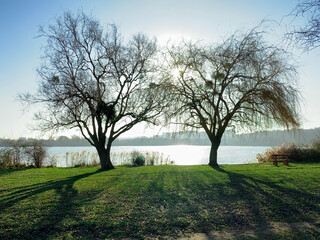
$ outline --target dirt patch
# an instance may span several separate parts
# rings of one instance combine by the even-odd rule
[[[275,222],[271,223],[267,226],[263,226],[258,228],[252,229],[240,230],[218,231],[213,231],[206,233],[199,233],[193,234],[188,237],[180,238],[180,240],[188,240],[192,239],[203,240],[220,239],[224,240],[243,239],[261,239],[262,236],[264,240],[265,239],[271,239],[279,237],[299,239],[299,236],[303,238],[303,236],[310,236],[314,239],[320,239],[316,237],[320,235],[320,221],[314,222],[316,223],[302,222],[291,223]]]

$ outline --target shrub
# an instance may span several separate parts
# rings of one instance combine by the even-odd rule
[[[284,142],[282,145],[273,147],[272,148],[268,148],[265,152],[261,154],[257,154],[256,159],[257,157],[258,162],[262,163],[264,162],[268,162],[272,161],[272,155],[275,154],[284,154],[289,153],[290,155],[292,151],[297,148],[295,144],[293,143],[292,143],[288,145],[287,146]]]
[[[316,140],[314,141],[313,141],[312,145],[312,149],[313,149],[320,152],[320,140]]]
[[[133,151],[131,154],[132,167],[133,166],[141,166],[145,165],[145,158],[143,154],[137,151]]]
[[[21,162],[21,157],[22,153],[21,148],[15,147],[7,147],[0,149],[0,169],[7,169],[24,168],[27,166]]]
[[[174,165],[174,161],[173,161],[168,157],[170,156],[166,156],[162,153],[156,152],[144,152],[134,151],[130,153],[127,152],[111,153],[111,158],[113,162],[117,165],[128,166],[139,166],[146,165],[144,166],[163,165],[167,165],[169,164]]]
[[[257,154],[256,158],[257,158],[258,162],[262,163],[263,162],[268,162],[272,161],[272,155],[275,154],[285,153],[290,154],[290,161],[297,162],[320,162],[320,141],[316,141],[318,142],[314,142],[311,146],[298,146],[293,143],[287,145],[284,143],[280,146],[273,147],[266,150],[265,153],[261,154]]]
[[[295,162],[320,162],[320,150],[319,150],[312,148],[297,148],[291,152],[291,156],[290,159]]]
[[[5,140],[4,142],[7,147],[1,149],[0,153],[0,157],[1,165],[4,166],[4,165],[9,167],[12,168],[15,166],[25,165],[23,161],[24,155],[24,149],[25,145],[24,141],[20,140]]]
[[[149,166],[158,165],[166,165],[171,164],[169,165],[174,165],[174,161],[170,160],[170,159],[168,156],[166,157],[165,158],[163,153],[155,152],[150,152],[142,153],[137,151],[133,151],[131,154],[131,165],[134,166],[141,166],[145,165]]]
[[[11,164],[12,166],[12,162],[11,149],[9,148],[2,148],[4,149],[0,149],[0,168],[3,169],[4,169],[10,166]]]
[[[35,140],[27,145],[25,148],[25,152],[26,154],[30,159],[32,163],[36,168],[40,168],[43,167],[44,160],[46,156],[46,149],[40,140]]]

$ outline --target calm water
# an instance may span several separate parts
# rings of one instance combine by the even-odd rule
[[[127,155],[121,154],[122,158],[130,158],[130,153],[135,150],[144,153],[158,152],[162,157],[167,158],[175,162],[176,165],[190,165],[207,164],[209,156],[210,146],[180,145],[173,145],[169,146],[116,146],[112,147],[112,160],[115,165],[121,163],[118,156],[122,153],[128,153]],[[99,161],[98,156],[94,147],[51,147],[47,149],[49,156],[46,161],[48,164],[52,161],[54,161],[58,167],[64,167],[76,164],[77,162],[86,161],[84,162]],[[266,146],[221,146],[218,151],[218,164],[236,164],[257,163],[256,154],[264,152],[268,147]]]

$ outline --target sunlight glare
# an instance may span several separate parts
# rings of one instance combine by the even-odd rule
[[[172,69],[171,73],[173,77],[178,78],[180,76],[180,72],[179,69],[175,68],[173,69]]]

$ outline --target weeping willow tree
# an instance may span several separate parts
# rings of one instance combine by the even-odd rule
[[[43,107],[36,117],[40,122],[40,130],[64,129],[77,128],[88,142],[97,149],[102,169],[112,169],[113,165],[110,158],[111,146],[114,140],[140,122],[148,122],[155,123],[157,117],[162,111],[162,97],[156,89],[155,76],[156,69],[154,57],[157,51],[156,39],[150,39],[142,34],[136,34],[130,40],[125,42],[120,35],[116,26],[111,25],[105,28],[95,19],[83,13],[73,14],[66,11],[63,16],[56,19],[55,23],[50,25],[46,28],[40,28],[40,35],[47,40],[42,59],[42,66],[37,70],[41,78],[37,92],[33,94],[21,94],[21,101],[33,104],[41,103]]]
[[[209,160],[209,165],[218,166],[217,152],[220,145],[222,136],[227,129],[231,129],[235,131],[263,129],[275,126],[284,126],[288,128],[299,128],[299,117],[298,113],[299,99],[299,93],[296,88],[297,72],[295,66],[290,63],[290,54],[281,49],[264,41],[262,33],[255,29],[245,34],[237,33],[232,36],[222,43],[217,45],[203,45],[192,43],[183,43],[178,46],[169,46],[166,55],[167,63],[164,68],[162,88],[167,91],[167,100],[171,103],[170,108],[166,113],[168,123],[179,124],[186,129],[195,129],[204,130],[211,142],[211,148]]]

